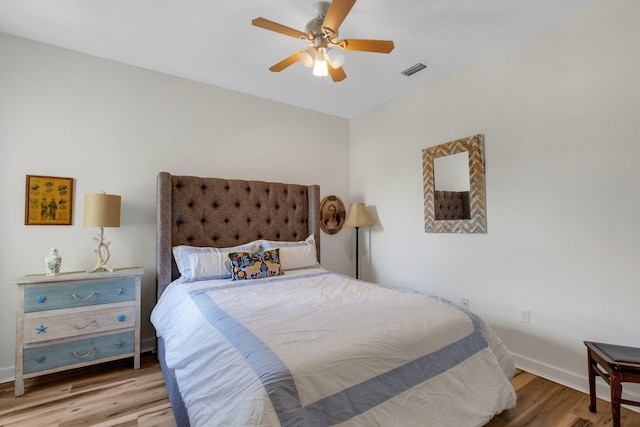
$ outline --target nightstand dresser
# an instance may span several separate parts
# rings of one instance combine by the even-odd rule
[[[15,396],[24,395],[24,379],[123,358],[133,357],[134,369],[140,369],[140,303],[142,268],[127,268],[106,272],[89,273],[85,272],[65,273],[53,276],[39,275],[28,275],[14,281],[18,289],[18,302],[16,327]]]

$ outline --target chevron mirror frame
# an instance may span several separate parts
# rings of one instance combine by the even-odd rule
[[[487,233],[485,190],[484,139],[482,133],[473,136],[426,148],[422,150],[423,177],[425,232],[432,233]],[[437,219],[435,201],[436,197],[434,169],[434,159],[464,152],[468,152],[469,164],[469,193],[470,219]]]

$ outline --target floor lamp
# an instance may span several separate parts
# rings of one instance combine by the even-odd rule
[[[351,203],[347,217],[343,226],[354,227],[356,231],[356,274],[355,278],[359,279],[359,242],[358,229],[361,227],[369,227],[375,224],[373,220],[368,216],[365,205],[364,203]]]

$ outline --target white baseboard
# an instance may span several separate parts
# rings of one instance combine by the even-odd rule
[[[141,353],[151,352],[155,352],[156,350],[156,337],[151,338],[141,339]]]
[[[11,366],[4,368],[0,369],[0,383],[11,382],[15,381],[15,366]],[[151,352],[155,352],[156,348],[156,339],[154,336],[153,338],[141,339],[141,353]]]
[[[581,392],[589,395],[588,379],[586,363],[586,354],[585,357],[585,370],[584,375],[579,375],[545,364],[515,353],[512,353],[517,368]],[[610,402],[611,400],[609,387],[603,380],[598,377],[596,379],[596,396],[600,399]],[[640,401],[640,393],[634,390],[630,391],[627,387],[623,387],[623,392],[627,399]],[[624,405],[627,408],[635,412],[640,412],[640,407]]]
[[[0,383],[11,382],[15,381],[15,366],[12,366],[0,369]]]

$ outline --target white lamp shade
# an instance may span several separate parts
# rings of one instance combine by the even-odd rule
[[[326,60],[318,58],[315,62],[313,70],[313,75],[323,77],[328,75],[328,67],[326,61]]]
[[[103,194],[85,194],[84,211],[84,227],[120,227],[121,196],[101,193]]]
[[[369,227],[375,225],[375,222],[370,218],[368,214],[364,203],[351,203],[350,205],[348,214],[344,224],[344,226],[353,227]]]
[[[331,48],[327,50],[326,56],[329,61],[330,61],[331,65],[334,69],[337,68],[341,67],[345,60],[345,56],[334,49],[332,48]]]
[[[307,49],[303,50],[300,54],[300,59],[302,63],[305,67],[310,68],[314,66],[314,62],[316,59],[318,55],[316,49],[312,47],[308,47]]]

